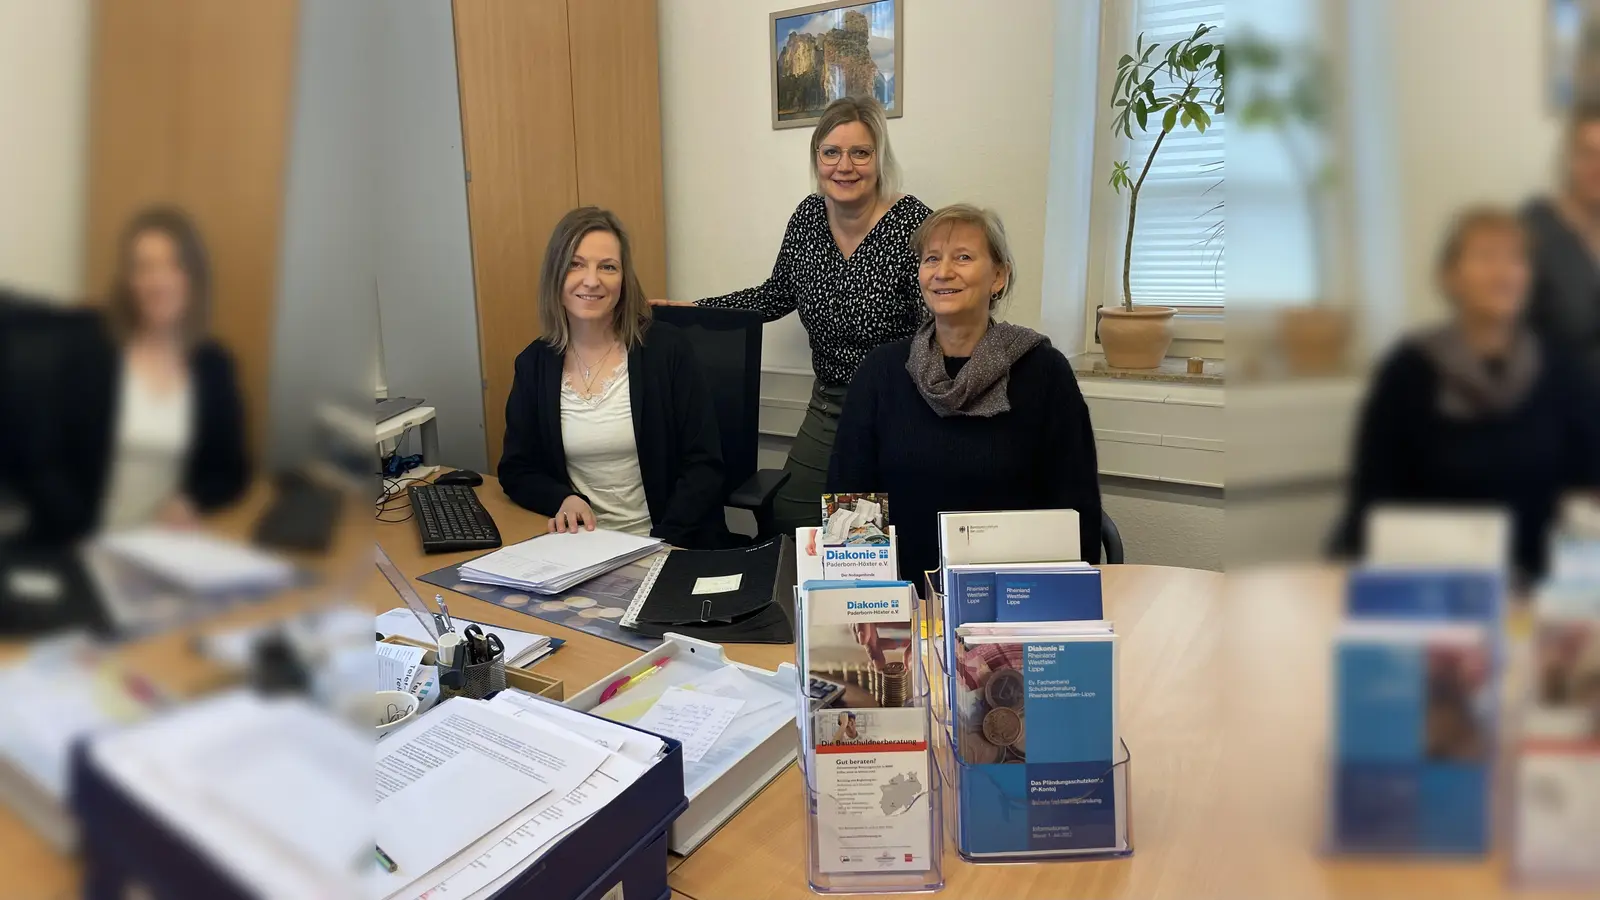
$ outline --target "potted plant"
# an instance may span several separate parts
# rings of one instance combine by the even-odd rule
[[[1140,194],[1152,165],[1170,132],[1185,127],[1204,133],[1215,115],[1224,113],[1224,46],[1206,39],[1215,27],[1201,24],[1190,37],[1171,43],[1162,54],[1158,43],[1146,44],[1144,34],[1138,36],[1135,53],[1122,56],[1112,94],[1114,111],[1113,131],[1132,139],[1135,125],[1143,132],[1157,130],[1156,137],[1135,177],[1128,161],[1114,163],[1111,184],[1119,194],[1127,190],[1129,203],[1123,258],[1121,305],[1100,309],[1099,335],[1108,366],[1123,368],[1158,368],[1172,340],[1172,321],[1176,308],[1134,304],[1131,286],[1132,255]]]
[[[1326,237],[1328,222],[1328,190],[1335,176],[1325,148],[1325,121],[1328,110],[1327,86],[1333,82],[1323,56],[1312,46],[1287,47],[1247,32],[1236,44],[1236,57],[1246,91],[1239,110],[1240,129],[1270,129],[1276,137],[1302,195],[1317,296],[1309,306],[1285,308],[1277,317],[1277,340],[1290,373],[1301,375],[1325,374],[1342,368],[1351,326],[1345,311],[1328,306],[1329,246]]]

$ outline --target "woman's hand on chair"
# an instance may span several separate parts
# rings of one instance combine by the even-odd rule
[[[648,302],[653,306],[693,306],[697,305],[697,301],[689,300],[650,299]]]
[[[593,531],[596,526],[596,517],[590,505],[576,494],[567,497],[555,515],[550,518],[548,528],[551,533],[576,533],[582,530]]]

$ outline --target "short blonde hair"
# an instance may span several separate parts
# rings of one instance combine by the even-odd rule
[[[973,226],[984,234],[991,260],[1006,273],[1005,284],[998,293],[990,298],[990,310],[994,309],[1010,295],[1014,284],[1016,267],[1002,221],[994,211],[965,203],[959,203],[946,206],[930,214],[910,237],[910,245],[920,260],[927,245],[939,229],[964,224]]]
[[[559,352],[566,351],[570,338],[570,330],[562,298],[568,269],[583,238],[591,232],[601,231],[615,235],[620,247],[622,278],[622,294],[613,312],[613,325],[616,336],[627,352],[640,345],[652,321],[651,310],[632,263],[630,242],[620,222],[612,212],[592,206],[573,209],[558,222],[549,239],[540,269],[537,308],[543,339]]]
[[[1513,238],[1525,256],[1530,249],[1527,229],[1521,218],[1513,211],[1495,206],[1482,205],[1467,208],[1456,215],[1449,228],[1441,245],[1436,263],[1439,274],[1447,274],[1458,264],[1469,240],[1481,234],[1495,234]]]
[[[820,178],[818,155],[823,139],[837,127],[853,122],[861,122],[873,138],[877,168],[877,182],[876,195],[881,200],[890,200],[898,194],[900,183],[900,171],[889,141],[886,116],[882,107],[876,99],[864,96],[842,98],[834,101],[825,108],[812,134],[810,142],[810,164],[814,180]]]

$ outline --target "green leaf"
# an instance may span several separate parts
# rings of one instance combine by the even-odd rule
[[[1211,121],[1210,117],[1201,105],[1197,103],[1190,105],[1189,114],[1198,131],[1204,133],[1209,126]]]
[[[1206,43],[1195,46],[1190,52],[1191,66],[1197,66],[1210,58],[1216,46],[1212,44]]]
[[[1185,104],[1182,108],[1183,110],[1180,120],[1182,126],[1187,127],[1191,124],[1192,118],[1190,110],[1190,104]]]
[[[1141,102],[1136,108],[1135,113],[1141,130],[1146,130],[1148,125],[1148,116],[1150,109],[1147,105]]]
[[[1127,67],[1130,63],[1134,62],[1135,57],[1130,54],[1124,54],[1119,61],[1118,66],[1119,69]]]
[[[1147,62],[1152,53],[1159,48],[1160,44],[1152,44],[1144,50],[1140,60],[1140,64]]]
[[[1168,108],[1166,113],[1163,118],[1163,131],[1168,132],[1173,131],[1181,108],[1177,103]]]

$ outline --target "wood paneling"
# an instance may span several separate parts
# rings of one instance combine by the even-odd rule
[[[484,410],[489,466],[497,466],[504,432],[504,413],[516,355],[539,335],[535,302],[540,258],[554,224],[578,202],[566,0],[454,0],[455,26],[464,151],[470,176],[468,202],[484,383]]]
[[[607,207],[618,215],[629,232],[635,267],[648,296],[665,297],[666,284],[657,7],[655,0],[568,0],[569,31],[579,204]]]
[[[187,37],[186,4],[177,0],[97,0],[93,9],[94,32],[91,69],[86,252],[86,290],[92,297],[102,298],[112,279],[117,237],[133,212],[147,204],[173,200],[181,82]]]
[[[97,0],[91,113],[88,236],[89,286],[102,295],[112,276],[116,237],[135,210],[154,202],[179,204],[193,216],[209,248],[214,275],[213,332],[234,354],[248,412],[251,447],[261,447],[267,422],[269,374],[296,47],[298,0],[256,0],[239,4],[199,0]]]
[[[207,0],[190,0],[189,47],[180,95],[183,113],[179,120],[175,194],[195,218],[207,241],[215,265],[211,332],[233,352],[248,403],[251,447],[264,447],[269,411],[269,389],[292,104],[298,0],[255,0],[241,4],[220,4]]]

